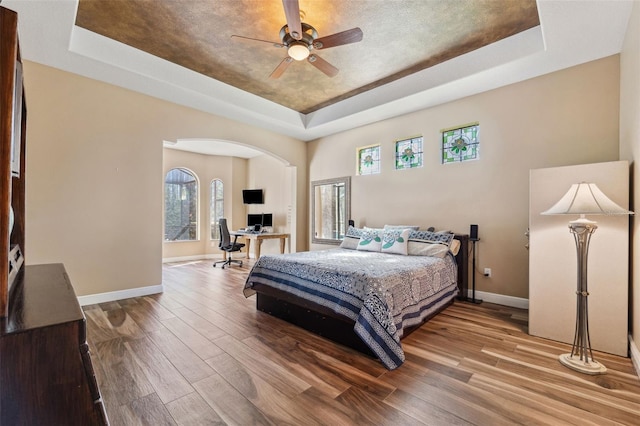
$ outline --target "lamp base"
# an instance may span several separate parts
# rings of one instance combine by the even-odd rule
[[[559,362],[569,368],[582,373],[593,375],[605,374],[607,370],[605,366],[598,362],[594,360],[586,361],[582,360],[578,357],[574,357],[570,353],[559,355]]]

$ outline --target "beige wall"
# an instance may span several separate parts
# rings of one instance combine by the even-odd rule
[[[629,23],[621,55],[620,102],[620,158],[632,161],[631,174],[632,183],[631,208],[637,213],[632,219],[631,233],[632,245],[631,269],[632,273],[630,301],[630,326],[636,354],[640,353],[640,223],[638,219],[640,194],[640,170],[637,165],[640,158],[640,20],[640,3],[634,2],[632,13]]]
[[[478,269],[492,267],[492,278],[486,278],[478,273],[477,290],[523,298],[528,298],[528,253],[525,248],[529,211],[529,169],[618,160],[619,55],[600,60],[428,109],[319,139],[310,143],[308,151],[310,181],[352,175],[351,215],[359,226],[381,226],[385,224],[415,224],[468,233],[470,224],[479,224]],[[480,123],[480,160],[460,164],[440,165],[440,129],[476,121]],[[394,139],[423,134],[425,155],[424,167],[405,171],[394,171]],[[382,143],[382,173],[374,176],[354,176],[356,148],[375,143]]]
[[[224,185],[224,214],[228,221],[229,229],[236,229],[243,226],[245,206],[242,201],[241,190],[246,185],[247,165],[247,160],[238,158],[206,155],[165,148],[163,152],[163,177],[170,170],[176,168],[186,168],[195,174],[198,179],[199,189],[199,241],[186,241],[164,242],[163,247],[162,258],[166,259],[213,254],[221,255],[222,252],[218,249],[218,240],[212,240],[209,217],[210,211],[210,184],[215,179],[220,179]]]
[[[266,156],[260,156],[249,159],[248,179],[247,188],[264,189],[264,205],[247,205],[247,213],[273,213],[273,232],[291,233],[291,218],[289,213],[294,209],[294,192],[295,186],[292,185],[293,178],[297,172],[297,168],[283,166],[282,162],[272,157]],[[280,253],[280,243],[278,239],[267,240],[262,241],[261,254]],[[295,251],[295,246],[291,245],[291,251]]]
[[[242,143],[272,154],[297,168],[296,196],[299,203],[296,234],[299,247],[306,247],[307,226],[306,217],[306,144],[291,138],[140,94],[124,89],[27,61],[24,72],[28,112],[27,137],[26,210],[26,261],[30,264],[61,262],[65,264],[78,296],[88,295],[157,285],[161,282],[162,236],[163,140],[173,141],[182,138],[217,139]],[[234,170],[234,180],[247,175]]]

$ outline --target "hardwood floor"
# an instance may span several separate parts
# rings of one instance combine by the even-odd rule
[[[211,267],[211,262],[167,263],[162,270],[165,293],[84,307],[93,362],[111,425],[283,425],[362,425],[504,425],[523,424],[638,425],[640,421],[640,382],[629,359],[598,353],[596,357],[610,369],[606,376],[585,376],[561,366],[556,357],[570,350],[570,346],[527,335],[527,311],[495,305],[456,303],[402,341],[407,360],[400,368],[389,372],[376,360],[340,346],[256,310],[254,297],[246,299],[241,290],[251,265],[221,269]]]

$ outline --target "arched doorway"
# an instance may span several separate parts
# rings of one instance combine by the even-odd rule
[[[215,257],[221,255],[211,231],[209,221],[204,219],[210,216],[210,200],[211,192],[206,184],[216,179],[224,183],[224,213],[233,229],[238,229],[246,226],[247,214],[268,213],[273,215],[273,231],[292,235],[288,241],[286,251],[291,252],[297,251],[298,220],[297,215],[298,168],[274,154],[258,148],[235,142],[215,139],[180,139],[176,142],[165,142],[163,153],[163,169],[164,173],[173,168],[186,168],[194,172],[202,184],[199,193],[200,238],[196,241],[173,243],[164,241],[163,246],[163,261],[186,260],[207,257]],[[263,188],[265,196],[264,205],[246,205],[242,203],[242,189]],[[279,253],[280,248],[277,240],[263,242],[261,253]]]

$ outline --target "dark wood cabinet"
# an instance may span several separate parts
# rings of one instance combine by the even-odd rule
[[[24,255],[24,207],[25,180],[24,173],[26,118],[26,105],[22,88],[22,72],[17,31],[17,13],[0,6],[0,252],[6,261],[0,262],[0,317],[7,315],[9,291],[18,276],[16,262],[9,261],[11,249],[18,246]],[[13,217],[13,226],[10,225]]]
[[[25,180],[27,113],[17,28],[18,15],[10,10],[0,6],[0,252],[5,260],[0,263],[0,425],[104,425],[108,422],[94,373],[86,337],[86,321],[70,281],[62,264],[25,266]]]
[[[0,425],[101,425],[108,424],[104,407],[94,373],[86,340],[86,321],[68,277],[62,264],[32,265],[25,267],[22,279],[16,283],[11,295],[8,316],[2,319],[2,333],[0,339]]]

